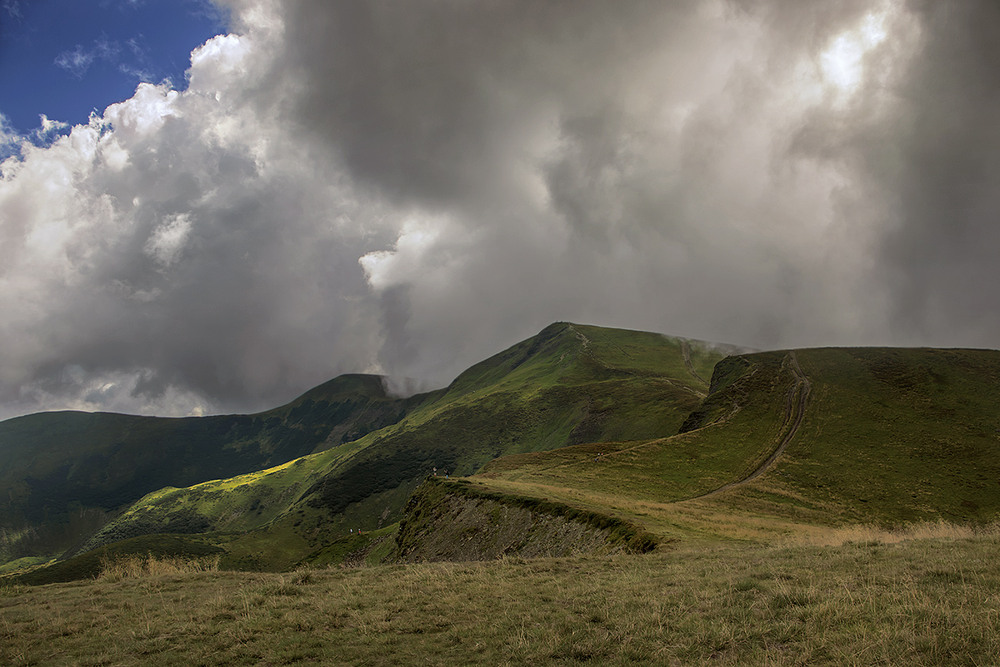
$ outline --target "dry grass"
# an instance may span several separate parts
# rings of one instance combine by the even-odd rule
[[[300,571],[283,574],[215,572],[151,573],[135,578],[102,578],[71,584],[0,589],[0,664],[149,665],[194,664],[537,664],[797,665],[802,664],[994,664],[1000,652],[1000,570],[996,566],[1000,537],[994,533],[970,537],[914,538],[894,543],[847,541],[838,546],[791,545],[691,547],[644,556],[524,560],[512,558],[486,563],[450,563]]]
[[[127,579],[143,579],[152,577],[169,576],[200,572],[214,572],[219,570],[220,555],[199,558],[181,557],[164,557],[150,555],[141,556],[134,555],[111,558],[101,558],[101,572],[96,579],[104,581],[119,581]]]
[[[1000,523],[995,522],[982,525],[961,525],[939,520],[932,522],[920,522],[893,528],[886,528],[870,525],[856,525],[832,528],[814,527],[802,527],[802,532],[788,539],[789,544],[821,546],[838,546],[850,543],[883,544],[894,544],[906,541],[934,539],[939,540],[961,540],[979,536],[1000,536]]]
[[[686,541],[704,539],[713,541],[726,540],[773,542],[804,531],[825,531],[808,522],[816,517],[804,516],[797,520],[761,510],[740,497],[738,502],[726,503],[727,497],[671,502],[659,502],[630,496],[627,492],[615,494],[584,488],[554,485],[531,481],[513,480],[477,476],[469,478],[474,488],[520,496],[551,500],[590,511],[614,516],[636,524],[667,541],[682,539]]]

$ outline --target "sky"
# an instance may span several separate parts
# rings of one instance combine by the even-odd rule
[[[345,371],[383,373],[398,392],[443,386],[466,367],[560,320],[628,328],[764,349],[840,344],[1000,348],[1000,6],[993,0],[848,0],[831,4],[784,0],[549,0],[365,0],[337,2],[278,0],[34,2],[1,0],[0,13],[0,350],[0,419],[42,410],[75,409],[178,415],[265,410]]]
[[[139,82],[160,83],[166,79],[182,89],[192,50],[213,36],[225,32],[224,14],[207,0],[0,0],[0,106],[10,128],[24,134],[40,128],[40,116],[72,125],[88,122],[91,112],[102,112],[107,105],[130,98]]]

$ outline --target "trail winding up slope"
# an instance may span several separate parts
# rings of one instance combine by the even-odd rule
[[[782,428],[782,435],[775,450],[761,465],[744,478],[726,484],[712,491],[696,497],[698,499],[708,498],[743,485],[759,477],[772,467],[798,432],[804,419],[806,406],[811,389],[811,382],[803,372],[800,366],[794,351],[790,351],[784,359],[795,378],[795,383],[789,388],[786,398],[785,415]]]

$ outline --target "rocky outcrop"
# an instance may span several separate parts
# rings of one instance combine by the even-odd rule
[[[538,557],[649,551],[657,546],[655,538],[634,525],[616,518],[585,511],[548,501],[483,491],[461,481],[448,482],[432,477],[417,489],[406,507],[397,537],[397,558],[405,562],[490,560],[503,556]]]

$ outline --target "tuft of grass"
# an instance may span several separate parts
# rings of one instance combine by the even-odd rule
[[[204,557],[165,557],[148,554],[144,556],[137,555],[119,556],[105,556],[101,558],[101,572],[96,576],[98,580],[119,581],[127,579],[141,579],[149,577],[172,576],[197,572],[215,572],[219,570],[220,554]]]
[[[932,539],[941,540],[960,540],[980,536],[993,536],[1000,535],[1000,523],[992,522],[985,524],[956,524],[940,519],[935,521],[906,524],[891,528],[868,524],[854,525],[829,528],[821,527],[804,530],[788,538],[790,544],[807,544],[823,546],[838,546],[850,543],[874,545],[885,544],[895,544],[903,541]]]
[[[9,581],[26,584],[40,585],[99,577],[107,564],[118,562],[131,562],[148,559],[164,562],[213,562],[225,555],[222,548],[199,536],[151,535],[126,540],[102,547],[69,559],[52,563],[45,567],[6,575]]]

